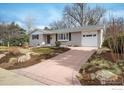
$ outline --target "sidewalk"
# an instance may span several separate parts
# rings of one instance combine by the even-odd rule
[[[29,78],[23,76],[12,72],[4,69],[0,68],[0,85],[42,85],[42,84]]]

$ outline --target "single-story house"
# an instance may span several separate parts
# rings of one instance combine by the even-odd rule
[[[97,48],[101,47],[103,40],[103,33],[105,30],[105,26],[103,25],[93,25],[91,26],[87,26],[72,28],[61,29],[55,30],[42,30],[38,29],[31,32],[33,33],[30,33],[30,46],[35,46],[33,47],[37,46],[52,45],[54,46],[56,41],[60,41],[61,43],[61,45],[71,46],[75,46],[90,47],[99,47]]]

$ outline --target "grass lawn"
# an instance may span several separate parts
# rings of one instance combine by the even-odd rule
[[[8,51],[8,47],[4,46],[0,46],[0,54],[4,52]]]
[[[54,52],[54,49],[46,47],[47,48],[33,48],[32,51],[37,53],[44,54],[49,54]]]
[[[9,48],[3,47],[3,51],[1,48],[2,52],[0,53],[4,53],[5,51],[9,52],[5,55],[7,56],[2,57],[0,60],[0,67],[6,69],[10,70],[11,69],[16,69],[26,67],[42,62],[42,60],[48,59],[52,57],[56,56],[61,53],[65,52],[69,50],[69,48],[65,48],[59,47],[61,48],[55,47],[45,47],[41,48],[43,47],[29,49],[27,48],[15,47],[11,47]],[[18,62],[19,57],[23,56],[24,55],[25,57],[26,53],[31,53],[30,56],[31,58],[28,60],[24,62]]]
[[[40,54],[44,54],[57,53],[62,53],[71,49],[67,48],[61,47],[43,47],[41,48],[33,48],[32,51]]]

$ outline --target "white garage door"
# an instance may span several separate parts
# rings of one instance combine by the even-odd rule
[[[90,47],[97,47],[97,33],[83,33],[82,36],[82,46],[87,47],[87,46]]]

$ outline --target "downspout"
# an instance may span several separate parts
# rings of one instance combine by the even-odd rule
[[[106,29],[105,24],[103,28],[104,29],[100,29],[100,49],[102,46],[102,44],[104,40],[104,33],[106,33]]]

